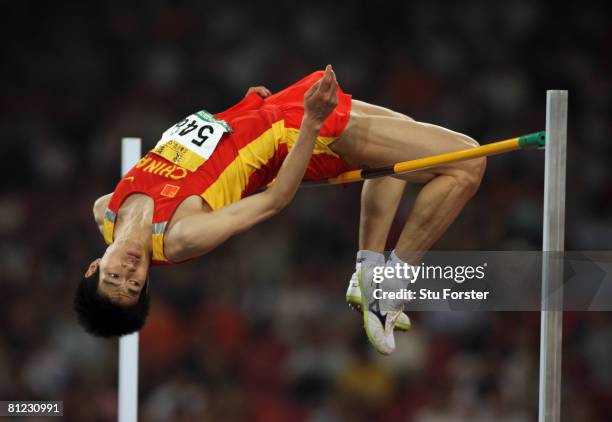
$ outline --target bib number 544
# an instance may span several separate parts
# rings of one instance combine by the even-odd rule
[[[199,126],[197,121],[187,118],[186,118],[175,125],[175,129],[170,133],[175,135],[178,130],[178,136],[185,136],[194,131],[198,128],[197,135],[197,139],[191,139],[190,142],[196,146],[201,147],[204,142],[210,137],[208,136],[214,135],[215,131],[212,125],[206,124],[202,126]]]

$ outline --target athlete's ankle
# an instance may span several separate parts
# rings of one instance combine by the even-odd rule
[[[393,274],[393,276],[385,280],[386,285],[386,290],[392,292],[399,292],[402,290],[407,288],[413,279],[414,275],[412,269],[413,266],[399,258],[395,250],[393,250],[385,264],[385,267],[390,267],[391,269],[385,271],[386,274]],[[403,305],[406,301],[402,299],[391,299],[389,302],[390,307],[397,309],[403,308]]]
[[[383,266],[385,263],[385,258],[383,254],[379,252],[367,250],[358,250],[356,257],[356,270],[359,265],[372,266]]]
[[[393,249],[389,255],[389,256],[386,262],[389,265],[394,265],[399,263],[399,264],[403,266],[405,264],[410,265],[399,257],[397,253],[396,249]]]

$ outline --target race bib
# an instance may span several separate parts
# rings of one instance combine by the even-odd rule
[[[223,134],[232,131],[231,127],[224,121],[216,119],[213,115],[203,110],[189,116],[176,124],[164,132],[152,152],[192,172],[197,170],[212,154],[216,148]]]

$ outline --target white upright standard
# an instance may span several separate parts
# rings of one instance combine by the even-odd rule
[[[132,334],[121,337],[119,341],[119,377],[118,400],[118,422],[137,422],[138,394],[138,360],[139,336],[137,332]],[[141,156],[141,138],[129,138],[127,137],[122,139],[121,172],[122,176],[126,173],[137,163]]]
[[[566,160],[568,92],[560,90],[548,90],[547,94],[544,196],[543,235],[542,298],[540,345],[539,403],[539,422],[560,422],[561,402],[561,373],[563,298],[563,257],[564,245]]]

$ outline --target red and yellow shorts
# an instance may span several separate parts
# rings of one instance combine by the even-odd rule
[[[199,171],[215,178],[208,183],[201,195],[214,210],[222,207],[260,190],[274,179],[289,151],[296,142],[304,112],[304,93],[323,76],[324,71],[317,71],[287,88],[263,100],[255,94],[250,94],[240,103],[226,111],[215,115],[219,119],[226,120],[234,130],[227,140],[221,143],[211,158],[202,167]],[[330,145],[341,135],[349,120],[351,108],[351,96],[338,88],[338,105],[325,121],[316,140],[313,153],[304,176],[304,180],[319,180],[333,177],[350,169],[347,163],[331,150]]]
[[[347,124],[350,117],[351,105],[351,95],[344,93],[339,87],[338,92],[338,105],[324,123],[315,144],[312,157],[305,173],[304,180],[315,180],[333,177],[349,169],[348,165],[330,149],[329,145],[341,135]],[[281,144],[281,155],[286,156],[287,150],[291,148],[296,141],[304,112],[304,94],[311,86],[323,76],[324,71],[317,71],[287,88],[267,98],[264,103],[271,104],[278,104],[279,108],[283,111],[286,142]]]

